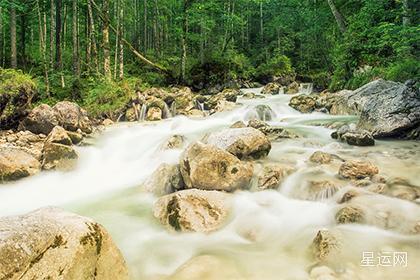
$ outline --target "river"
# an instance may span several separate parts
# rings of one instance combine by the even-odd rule
[[[52,205],[90,217],[104,225],[122,251],[129,266],[133,279],[164,279],[192,257],[202,254],[210,254],[229,261],[222,262],[226,267],[215,267],[208,279],[221,279],[228,267],[234,267],[241,271],[244,279],[307,279],[309,267],[313,264],[307,255],[308,248],[318,231],[324,228],[338,230],[344,235],[343,257],[333,265],[351,279],[420,279],[420,267],[414,264],[420,263],[420,236],[404,234],[371,226],[359,225],[336,225],[334,217],[338,204],[335,196],[331,194],[317,200],[308,200],[305,196],[305,180],[312,178],[328,178],[335,181],[338,166],[323,167],[310,165],[307,160],[313,152],[320,150],[334,154],[346,159],[368,159],[378,166],[381,173],[389,177],[402,177],[420,186],[420,143],[411,141],[377,141],[375,147],[353,147],[329,138],[332,130],[320,125],[356,120],[351,116],[331,116],[323,113],[301,114],[287,105],[291,97],[287,95],[277,95],[264,98],[250,99],[239,98],[237,108],[232,111],[219,113],[200,119],[180,116],[153,123],[121,123],[111,127],[94,139],[92,146],[77,147],[80,157],[77,168],[70,172],[48,172],[10,184],[3,185],[0,189],[0,215],[22,214],[40,207]],[[267,104],[273,110],[270,125],[280,125],[304,136],[296,139],[283,139],[272,143],[272,149],[266,161],[274,161],[296,166],[297,170],[276,190],[253,192],[237,192],[234,196],[234,208],[228,225],[221,230],[210,234],[168,232],[152,215],[153,203],[157,198],[140,190],[141,183],[162,163],[177,163],[183,150],[161,150],[161,145],[171,136],[177,134],[185,136],[188,144],[200,139],[207,133],[228,127],[238,120],[246,121],[255,116],[255,105]],[[409,266],[377,267],[362,267],[360,263],[362,252],[382,252],[408,252]],[[419,205],[389,197],[386,203],[394,204],[403,215]],[[261,89],[248,89],[243,91],[259,93]]]

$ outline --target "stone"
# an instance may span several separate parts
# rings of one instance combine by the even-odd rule
[[[41,169],[41,166],[37,159],[36,159],[30,154],[19,149],[9,148],[0,148],[0,181],[11,181],[34,175],[38,173]]]
[[[249,128],[241,128],[225,129],[219,132],[212,133],[207,139],[207,143],[229,152],[234,155],[241,159],[259,159],[267,156],[271,149],[271,144],[267,137],[263,133],[256,129],[247,127]]]
[[[275,116],[275,114],[273,110],[272,110],[270,106],[264,104],[260,104],[260,105],[255,106],[254,110],[255,110],[257,118],[262,121],[272,121]]]
[[[46,142],[44,145],[42,157],[42,168],[45,170],[51,170],[53,169],[67,171],[65,170],[70,170],[74,168],[77,162],[78,156],[77,152],[75,151],[73,147],[56,143]]]
[[[131,107],[127,109],[125,113],[125,120],[129,122],[133,122],[138,121],[138,118],[137,113],[134,107]]]
[[[236,122],[229,127],[232,128],[242,128],[246,127],[246,124],[245,123],[241,121],[238,121]]]
[[[197,232],[208,233],[220,229],[225,223],[231,208],[230,201],[230,195],[226,193],[215,191],[206,191],[193,189],[180,191],[160,198],[154,205],[154,216],[164,225],[168,227],[172,230],[186,232]]]
[[[186,188],[195,188],[205,190],[211,190],[234,191],[240,189],[244,189],[248,188],[253,174],[253,164],[246,162],[242,162],[232,154],[216,147],[211,145],[206,145],[200,142],[196,142],[188,147],[181,157],[180,164],[180,170],[186,186]]]
[[[148,192],[150,192],[157,196],[161,196],[165,195],[184,189],[185,187],[179,168],[179,165],[172,165],[163,163],[154,172],[144,184],[143,189]]]
[[[236,103],[224,100],[219,100],[216,105],[212,111],[213,112],[218,112],[231,111],[236,108]]]
[[[271,189],[277,189],[284,181],[286,177],[293,173],[293,172],[297,170],[293,167],[282,164],[275,163],[271,163],[264,166],[262,170],[258,176],[258,188],[262,190]]]
[[[363,224],[365,221],[365,212],[360,207],[347,205],[343,207],[336,213],[335,218],[337,222],[337,223],[341,224],[354,223],[358,223]]]
[[[69,131],[76,131],[79,129],[83,132],[88,134],[92,133],[92,123],[87,114],[87,112],[75,103],[67,101],[61,101],[56,104],[53,108],[56,112],[58,114],[59,124],[61,126],[65,129]]]
[[[310,200],[322,200],[327,199],[333,196],[339,189],[339,187],[333,182],[329,180],[310,180],[312,181],[308,181],[308,193],[306,198]]]
[[[311,249],[312,257],[317,261],[324,262],[333,257],[336,256],[341,246],[340,237],[337,232],[332,232],[326,229],[321,229],[323,230],[319,230],[317,234],[313,240],[310,249]]]
[[[68,279],[129,280],[128,269],[121,253],[112,240],[110,236],[102,226],[90,219],[55,208],[43,208],[25,215],[0,218],[0,279],[21,280],[42,279]]]
[[[369,178],[379,173],[379,169],[374,165],[371,163],[367,161],[354,160],[350,160],[345,162],[340,166],[338,174],[342,177],[346,179],[360,179]]]
[[[55,143],[70,146],[72,145],[72,141],[70,137],[68,135],[65,129],[59,126],[55,126],[50,133],[47,138],[46,141],[50,143]]]
[[[368,131],[361,129],[357,129],[354,127],[347,125],[345,125],[340,127],[337,131],[332,133],[331,138],[339,140],[348,143],[349,145],[360,146],[373,146],[375,145],[375,141],[371,133]]]
[[[114,122],[110,119],[106,119],[102,121],[102,125],[106,126],[110,126],[114,124]]]
[[[158,107],[152,107],[147,110],[146,120],[149,121],[157,121],[162,120],[162,110]]]
[[[66,131],[67,134],[71,140],[73,145],[77,145],[81,143],[83,140],[83,135],[81,133],[69,131]]]
[[[287,94],[295,94],[299,92],[299,88],[300,88],[299,84],[295,81],[294,81],[286,87],[285,92]]]
[[[323,164],[327,164],[332,162],[333,158],[333,156],[332,154],[320,151],[316,151],[310,156],[309,161],[313,163]]]
[[[279,94],[280,88],[280,86],[276,83],[270,83],[265,86],[264,87],[261,92],[263,94],[275,95]]]
[[[162,148],[162,149],[166,150],[167,149],[179,149],[183,148],[184,145],[186,140],[184,136],[180,135],[173,135],[163,143]]]
[[[316,98],[310,95],[298,95],[293,97],[292,97],[289,103],[289,106],[298,111],[302,113],[309,113],[313,112],[316,108]]]
[[[49,105],[45,104],[41,104],[33,109],[26,118],[24,118],[20,124],[20,130],[27,130],[33,132],[31,133],[48,135],[52,130],[52,129],[59,124],[58,114]]]

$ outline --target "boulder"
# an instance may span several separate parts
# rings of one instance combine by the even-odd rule
[[[249,121],[247,126],[250,127],[257,129],[266,135],[270,142],[271,141],[275,141],[280,139],[284,139],[299,138],[299,135],[296,134],[290,131],[285,128],[277,126],[271,126],[264,122],[260,120],[256,119],[253,119]]]
[[[131,107],[127,109],[125,113],[125,120],[129,122],[134,122],[139,120],[139,118],[137,114],[136,109],[133,107]]]
[[[173,165],[162,163],[158,168],[149,178],[143,185],[143,189],[148,192],[150,192],[157,196],[161,196],[166,195],[185,188],[185,186],[179,169],[179,165]]]
[[[46,141],[50,143],[62,144],[63,145],[71,146],[73,142],[72,141],[70,137],[68,135],[65,129],[59,126],[55,126],[50,133],[47,138]]]
[[[255,106],[254,110],[256,114],[257,119],[261,120],[262,121],[271,121],[275,116],[275,114],[271,107],[265,104],[262,104]]]
[[[59,125],[65,129],[69,131],[76,131],[79,129],[85,133],[92,133],[92,123],[88,117],[87,112],[78,105],[74,103],[67,101],[63,101],[57,103],[53,108],[58,115]]]
[[[180,135],[173,135],[162,144],[162,149],[166,150],[169,149],[179,149],[183,148],[184,144],[186,140],[184,136]]]
[[[114,124],[114,122],[110,119],[106,119],[102,121],[102,125],[105,126],[110,126]]]
[[[271,144],[267,137],[263,133],[258,130],[253,128],[248,127],[246,128],[235,128],[225,129],[219,132],[213,133],[207,138],[207,143],[215,146],[219,148],[227,151],[236,156],[240,159],[259,159],[267,156],[271,149]]]
[[[361,116],[357,128],[364,129],[370,131],[375,138],[394,137],[407,137],[412,130],[418,129],[420,122],[420,110],[417,109],[420,107],[420,91],[414,84],[409,82],[405,84],[388,81],[380,79],[369,83],[354,91],[348,91],[340,95],[335,101],[333,107],[338,108],[331,111],[334,112],[356,114]]]
[[[67,134],[71,140],[73,145],[76,145],[82,142],[83,139],[83,135],[82,134],[78,132],[66,131]]]
[[[316,200],[314,201],[328,199],[334,195],[339,189],[339,188],[333,181],[327,180],[310,180],[307,184],[307,191],[305,199],[312,200]]]
[[[261,92],[263,94],[275,95],[279,94],[280,88],[280,86],[276,83],[270,83],[265,86],[264,87]]]
[[[379,171],[377,167],[371,163],[367,161],[354,160],[350,160],[345,162],[340,166],[340,168],[338,174],[342,177],[346,179],[355,179],[357,180],[371,177],[379,173]]]
[[[236,103],[224,100],[219,100],[213,110],[210,111],[213,113],[218,112],[231,111],[236,108]]]
[[[295,81],[293,82],[286,87],[285,93],[288,94],[295,94],[299,92],[299,88],[300,88],[299,84]]]
[[[0,148],[0,181],[10,181],[19,179],[37,174],[40,171],[41,167],[40,163],[33,156],[28,153],[18,149],[4,148]]]
[[[164,225],[168,227],[172,230],[186,232],[200,232],[207,233],[217,230],[223,226],[228,216],[230,209],[230,195],[226,193],[215,191],[191,190],[184,190],[160,198],[154,205],[154,216]]]
[[[40,162],[43,147],[46,136],[42,134],[36,135],[29,131],[22,131],[16,132],[10,131],[6,131],[2,133],[0,132],[0,146],[6,149],[16,149],[21,150],[31,155]]]
[[[316,98],[310,95],[298,95],[293,97],[292,97],[289,103],[289,106],[298,111],[304,113],[308,113],[313,112],[316,108]]]
[[[333,156],[332,154],[320,151],[316,151],[310,156],[309,161],[313,163],[323,164],[327,164],[333,161]]]
[[[312,243],[310,247],[313,259],[317,261],[324,262],[330,260],[338,254],[340,249],[342,245],[340,240],[341,238],[338,232],[333,232],[326,229],[319,230]]]
[[[148,121],[157,121],[162,120],[162,110],[158,107],[150,107],[147,112],[146,119]]]
[[[337,223],[341,224],[354,223],[358,223],[362,224],[365,223],[365,219],[366,214],[362,208],[355,206],[351,205],[347,205],[343,207],[336,213],[335,218]]]
[[[242,128],[246,127],[246,124],[242,121],[238,121],[234,123],[229,127],[232,128]]]
[[[272,163],[265,165],[261,171],[258,175],[258,188],[262,190],[271,189],[277,189],[285,179],[288,176],[295,171],[295,168],[287,165],[275,163]]]
[[[360,146],[373,146],[375,145],[375,141],[372,135],[369,131],[361,129],[356,129],[355,127],[347,125],[343,125],[345,126],[342,126],[336,131],[331,134],[331,138],[339,140],[348,143],[349,145]]]
[[[61,170],[69,170],[74,168],[78,159],[78,155],[74,148],[70,146],[50,142],[46,142],[44,145],[42,157],[42,168],[45,170],[50,170],[54,169]]]
[[[66,212],[56,208],[43,208],[22,216],[5,217],[0,219],[0,279],[21,280],[40,279],[103,279],[128,280],[128,270],[122,255],[112,240],[110,236],[102,226],[90,219]]]
[[[206,190],[211,190],[234,191],[240,189],[244,189],[248,188],[251,179],[253,175],[253,165],[250,163],[242,162],[236,157],[230,153],[211,145],[206,145],[200,142],[196,142],[188,147],[181,157],[180,164],[180,170],[186,186],[186,188],[194,188]]]
[[[52,130],[56,126],[59,124],[59,120],[58,115],[55,110],[46,104],[41,104],[33,109],[26,118],[24,118],[20,124],[20,130],[27,130],[33,132],[31,133],[48,135]]]

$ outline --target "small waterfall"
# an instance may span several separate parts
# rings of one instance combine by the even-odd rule
[[[204,103],[201,103],[197,100],[195,100],[195,104],[196,108],[197,109],[201,111],[204,111]]]
[[[313,83],[301,83],[299,89],[299,93],[307,94],[311,94],[313,91]]]
[[[169,107],[166,103],[164,103],[164,107],[162,113],[162,118],[165,119],[173,117],[173,116]]]
[[[143,104],[142,105],[142,106],[140,110],[139,119],[139,121],[145,121],[148,108],[148,107],[145,103]]]
[[[247,120],[256,119],[263,121],[269,121],[273,120],[276,116],[275,112],[271,109],[271,107],[265,104],[261,104],[259,105],[258,105],[253,108],[247,113],[246,118]]]
[[[176,116],[177,114],[177,109],[176,102],[172,102],[171,106],[170,107],[170,111],[172,115],[172,116]]]
[[[285,94],[285,87],[280,87],[279,92],[280,96],[281,95]]]

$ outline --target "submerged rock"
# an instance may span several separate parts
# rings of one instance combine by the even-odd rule
[[[259,120],[264,121],[271,121],[275,115],[274,111],[272,110],[270,106],[263,104],[262,104],[255,106],[255,108],[254,109],[256,113]]]
[[[225,222],[230,210],[230,195],[226,193],[215,191],[206,191],[193,189],[195,190],[184,190],[160,198],[154,205],[154,216],[164,225],[168,226],[173,230],[185,232],[203,232],[205,233],[217,230],[222,227]]]
[[[262,94],[266,94],[275,95],[279,94],[280,88],[280,86],[276,83],[270,83],[265,86],[264,87],[261,92]]]
[[[327,164],[333,161],[333,156],[332,154],[320,151],[316,151],[310,156],[309,161],[313,163],[323,164]]]
[[[348,143],[349,145],[360,146],[373,146],[375,145],[375,141],[372,135],[369,131],[361,129],[357,129],[353,127],[348,125],[343,125],[345,126],[342,126],[336,131],[332,133],[331,138],[339,140]]]
[[[157,196],[161,196],[166,195],[185,188],[185,186],[179,169],[179,165],[170,165],[163,162],[158,168],[143,185],[143,189],[148,192],[150,192]]]
[[[305,113],[309,113],[313,112],[316,108],[316,98],[310,95],[297,95],[299,96],[295,96],[289,101],[289,106],[300,112]]]
[[[36,279],[91,279],[106,280],[110,279],[121,280],[128,280],[128,270],[122,255],[112,240],[110,236],[102,226],[90,219],[86,218],[54,208],[43,208],[22,216],[5,217],[0,219],[0,278],[13,280],[21,279],[25,280]]]
[[[65,129],[59,126],[55,126],[50,133],[47,138],[46,141],[50,143],[62,144],[64,145],[71,146],[73,142],[72,141],[70,137],[68,135]]]
[[[240,159],[246,159],[250,158],[255,159],[259,159],[267,156],[271,149],[271,144],[267,137],[263,133],[256,129],[252,128],[233,128],[229,129],[226,129],[219,132],[213,133],[207,138],[207,143],[215,146],[219,148],[227,151],[236,156]]]
[[[347,205],[343,207],[342,207],[336,214],[335,218],[337,222],[337,223],[341,224],[354,223],[359,223],[363,224],[365,221],[365,213],[362,208],[355,206]]]
[[[50,142],[46,142],[44,145],[42,159],[42,168],[45,170],[50,170],[55,169],[64,171],[73,169],[77,163],[78,155],[74,148],[70,146]]]
[[[56,111],[47,104],[41,104],[33,109],[26,118],[24,118],[20,124],[20,130],[28,130],[36,134],[42,134],[47,135],[51,132],[53,128],[59,124],[59,117]]]
[[[31,155],[19,149],[11,148],[6,148],[2,147],[4,148],[0,148],[0,182],[5,181],[11,181],[34,175],[40,171],[41,167],[40,162]]]
[[[312,257],[317,261],[324,262],[330,260],[338,254],[341,246],[340,237],[337,232],[332,232],[326,229],[322,229],[324,230],[319,230],[316,236],[312,242],[310,249],[311,249]]]
[[[262,190],[271,189],[277,189],[284,180],[288,176],[296,170],[294,167],[288,166],[283,164],[273,163],[265,165],[258,176],[258,188]]]
[[[295,94],[299,92],[299,88],[300,88],[299,84],[295,81],[291,83],[286,87],[285,93],[288,94]]]
[[[180,170],[187,188],[194,188],[206,190],[213,190],[234,191],[240,189],[247,189],[253,174],[253,167],[251,163],[243,162],[230,153],[211,145],[206,145],[200,142],[196,142],[188,147],[182,156],[180,162]]]
[[[162,149],[166,150],[167,149],[179,149],[183,148],[184,144],[186,140],[184,136],[180,135],[173,135],[163,143],[162,148]]]
[[[158,107],[152,107],[147,110],[146,120],[149,121],[157,121],[162,120],[162,110]]]
[[[350,160],[345,162],[340,166],[340,168],[338,174],[342,177],[348,179],[362,179],[371,177],[379,173],[379,169],[374,165],[371,163],[367,161]]]

